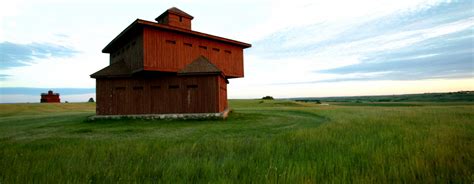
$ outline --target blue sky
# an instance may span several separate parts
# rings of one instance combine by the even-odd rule
[[[2,2],[0,9],[0,66],[1,102],[37,102],[39,97],[33,94],[52,88],[63,95],[63,101],[84,101],[93,96],[95,81],[88,75],[108,65],[108,55],[101,53],[101,49],[136,18],[152,20],[168,8],[175,6],[194,16],[193,30],[251,43],[253,47],[245,51],[245,78],[229,80],[229,98],[256,98],[268,95],[279,97],[371,95],[474,90],[474,1],[416,0],[402,0],[398,1],[376,0],[345,1],[339,0],[252,1],[248,0],[226,2],[206,0],[202,1],[151,1],[147,0],[129,1],[44,1],[20,0]]]

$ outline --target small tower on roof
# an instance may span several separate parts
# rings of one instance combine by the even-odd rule
[[[175,7],[173,7],[168,9],[163,13],[155,19],[159,24],[163,24],[178,27],[185,29],[191,29],[191,21],[194,17],[181,10]]]

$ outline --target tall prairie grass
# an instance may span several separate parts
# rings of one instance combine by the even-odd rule
[[[84,121],[87,117],[94,114],[95,107],[94,103],[46,104],[18,104],[0,105],[0,183],[154,183],[158,182],[175,183],[350,183],[385,183],[389,182],[418,183],[470,183],[474,181],[474,103],[443,104],[439,103],[420,103],[409,105],[349,105],[339,104],[326,106],[309,103],[300,103],[288,101],[230,100],[233,111],[226,121],[213,121],[122,120]]]

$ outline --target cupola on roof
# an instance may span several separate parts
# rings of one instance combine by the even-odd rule
[[[155,19],[159,24],[164,24],[172,26],[179,27],[185,29],[191,29],[191,21],[194,17],[183,11],[175,7],[173,7],[168,9]]]

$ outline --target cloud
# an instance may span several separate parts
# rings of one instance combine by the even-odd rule
[[[270,35],[254,43],[249,53],[273,66],[268,73],[284,73],[289,75],[274,76],[275,81],[279,81],[278,85],[350,81],[391,80],[412,80],[433,79],[472,78],[474,69],[474,35],[474,12],[470,10],[471,1],[455,1],[453,2],[443,2],[424,7],[413,8],[408,11],[397,11],[377,17],[368,17],[347,21],[341,20],[321,22],[287,28]]]
[[[66,34],[57,33],[55,34],[54,35],[54,36],[62,38],[70,38],[70,36]]]
[[[338,78],[332,81],[351,80],[411,80],[441,78],[470,78],[474,77],[474,57],[472,29],[465,31],[431,39],[398,49],[383,52],[379,52],[368,55],[363,59],[361,63],[332,69],[314,71],[318,73],[335,74],[341,74],[343,78]],[[344,77],[344,75],[362,73],[373,73],[375,72],[386,72],[381,75],[374,76]]]
[[[20,44],[9,42],[0,42],[0,51],[1,64],[0,69],[3,69],[13,67],[24,66],[30,64],[36,59],[42,59],[52,57],[70,57],[79,52],[71,48],[60,45],[48,43],[38,43]]]
[[[11,75],[1,74],[0,75],[0,81],[4,81],[7,80],[10,76]]]
[[[319,54],[346,55],[362,54],[375,51],[395,49],[413,44],[433,37],[440,36],[454,32],[461,31],[474,25],[474,14],[470,9],[470,2],[463,1],[455,3],[442,3],[437,6],[431,6],[428,8],[421,8],[417,11],[397,12],[387,15],[376,17],[362,17],[358,19],[329,21],[318,22],[307,25],[294,26],[283,29],[254,42],[253,47],[249,50],[249,54],[258,55],[263,58],[275,59],[276,58],[302,56]]]

